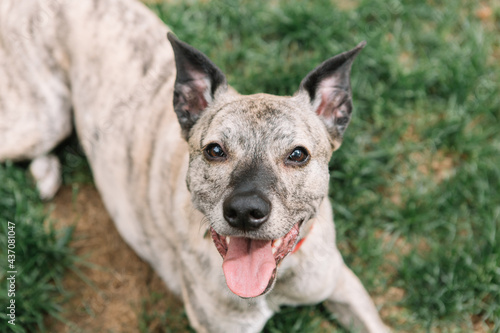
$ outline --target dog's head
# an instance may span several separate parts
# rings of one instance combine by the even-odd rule
[[[351,118],[352,106],[349,75],[352,62],[364,45],[360,44],[354,49],[327,60],[307,75],[294,96],[284,97],[262,94],[241,96],[228,86],[224,74],[202,53],[179,40],[169,33],[168,37],[174,50],[177,70],[174,97],[174,107],[185,138],[189,142],[190,159],[187,181],[194,205],[207,217],[215,245],[224,259],[223,268],[228,286],[236,294],[242,297],[256,297],[270,290],[275,280],[277,267],[283,258],[291,252],[298,241],[300,232],[316,213],[320,204],[327,194],[329,181],[328,162],[333,151],[339,148],[345,130]]]

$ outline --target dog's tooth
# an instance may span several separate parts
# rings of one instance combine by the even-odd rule
[[[226,236],[226,243],[229,244],[230,242],[230,237],[228,236]]]
[[[274,255],[277,251],[277,247],[274,247],[273,245],[272,250],[272,254]]]
[[[273,249],[278,249],[282,244],[283,240],[284,239],[280,238],[276,240],[275,241],[273,245]]]

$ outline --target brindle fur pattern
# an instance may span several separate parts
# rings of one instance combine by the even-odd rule
[[[75,129],[91,166],[97,188],[121,235],[134,250],[155,269],[173,293],[183,299],[191,325],[199,332],[258,332],[280,306],[318,303],[324,301],[344,325],[369,332],[387,332],[362,284],[346,266],[335,244],[335,233],[328,193],[328,163],[331,153],[339,147],[351,114],[349,71],[353,58],[362,46],[321,65],[307,76],[293,97],[281,97],[262,94],[242,96],[229,87],[222,72],[194,48],[188,48],[171,36],[172,46],[177,47],[176,62],[172,47],[165,38],[168,28],[143,5],[132,0],[3,0],[0,4],[0,160],[33,160],[31,169],[42,197],[51,198],[60,184],[59,161],[49,152]],[[281,237],[301,220],[300,237],[308,236],[300,250],[282,260],[273,290],[254,299],[241,299],[228,290],[221,267],[222,260],[211,239],[204,237],[210,226],[220,234],[272,240]],[[222,215],[222,202],[235,189],[244,186],[257,187],[269,198],[272,208],[268,221],[258,230],[242,231],[228,225]],[[308,164],[296,167],[284,163],[296,146],[305,147],[311,155]],[[219,143],[228,155],[226,161],[208,162],[202,151],[210,143]],[[204,66],[200,72],[195,65],[201,59]]]
[[[285,235],[294,224],[302,220],[308,221],[315,215],[328,189],[328,161],[331,153],[325,129],[318,117],[310,117],[309,107],[296,98],[280,97],[263,94],[248,96],[235,95],[227,98],[216,99],[200,120],[189,140],[190,148],[190,166],[188,173],[187,182],[193,196],[195,205],[207,218],[219,234],[234,236],[249,236],[261,239],[276,239]],[[281,221],[278,223],[266,223],[251,235],[228,225],[221,214],[223,201],[242,180],[258,182],[258,186],[269,198],[272,204],[270,221]],[[284,162],[293,149],[298,146],[308,147],[312,157],[306,168],[284,166]],[[219,163],[207,163],[202,153],[203,147],[212,142],[218,142],[224,147],[229,157],[227,162]],[[311,133],[323,133],[312,137]]]

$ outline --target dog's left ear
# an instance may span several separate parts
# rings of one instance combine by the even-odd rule
[[[352,63],[357,55],[366,44],[366,42],[361,42],[358,46],[351,50],[338,55],[324,62],[311,72],[302,80],[298,93],[307,92],[311,104],[316,113],[324,123],[330,136],[331,142],[334,150],[338,149],[342,142],[343,135],[351,119],[352,107],[352,103],[350,83],[350,71]]]
[[[227,90],[227,82],[225,77],[221,70],[205,55],[191,46],[181,41],[170,32],[166,35],[171,44],[175,55],[175,60],[177,72],[176,80],[174,90],[174,109],[177,115],[182,131],[184,138],[188,139],[190,130],[199,118],[208,105],[212,102],[216,94],[221,90]]]

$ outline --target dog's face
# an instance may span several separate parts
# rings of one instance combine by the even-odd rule
[[[364,45],[326,61],[304,79],[297,93],[292,97],[281,97],[263,94],[243,96],[228,87],[224,75],[205,55],[168,34],[175,53],[177,72],[174,99],[174,105],[184,136],[189,143],[190,159],[187,182],[194,204],[207,218],[215,245],[224,259],[223,268],[228,286],[236,294],[242,297],[256,297],[270,290],[275,280],[277,267],[283,258],[292,251],[299,237],[300,231],[315,214],[327,193],[329,180],[328,163],[332,152],[340,146],[343,134],[349,122],[352,108],[350,93],[349,72],[353,59]]]
[[[321,201],[327,192],[328,178],[328,162],[331,152],[326,130],[317,117],[310,117],[310,110],[296,98],[279,97],[260,94],[248,96],[234,96],[213,103],[195,125],[189,138],[190,154],[190,164],[187,181],[196,207],[205,214],[212,228],[220,235],[272,240],[282,237],[290,231],[295,224],[308,220],[313,216]]]

